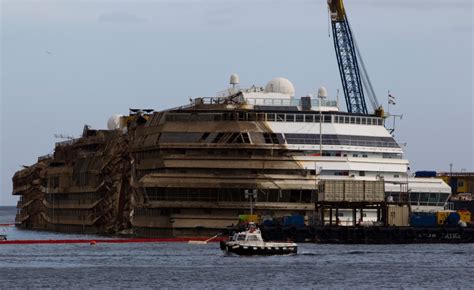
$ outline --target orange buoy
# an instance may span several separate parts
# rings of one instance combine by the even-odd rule
[[[90,245],[96,245],[96,241],[95,240],[91,240],[90,243]]]

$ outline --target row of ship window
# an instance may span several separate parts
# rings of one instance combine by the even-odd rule
[[[72,233],[72,232],[76,233],[91,234],[96,234],[100,232],[99,228],[95,225],[81,225],[61,224],[48,224],[47,227],[48,230],[59,232],[68,232]]]
[[[153,188],[146,188],[144,196],[146,201],[192,201],[215,202],[248,202],[248,200],[245,196],[245,189],[233,188],[169,188],[171,187],[164,188],[157,187]],[[269,190],[259,190],[256,199],[257,202],[275,202],[298,203],[310,203],[315,202],[315,195],[313,190],[283,190],[271,189]]]
[[[99,176],[95,172],[89,171],[82,171],[73,174],[72,179],[74,183],[75,186],[95,186],[97,185],[99,180]],[[42,181],[42,185],[52,189],[61,187],[60,186],[60,180],[63,179],[67,178],[66,176],[52,175],[51,175]]]
[[[191,114],[187,113],[169,113],[166,117],[166,121],[256,121],[279,122],[294,122],[317,123],[321,122],[326,123],[355,124],[368,125],[375,125],[379,126],[383,125],[383,119],[375,117],[354,116],[336,115],[303,114],[281,113],[268,113],[246,112],[231,112],[227,113],[195,113]]]
[[[435,192],[410,192],[409,200],[412,205],[429,206],[444,206],[448,199],[450,194],[449,193]],[[394,201],[398,201],[400,193],[398,192],[387,192],[386,195],[389,196],[389,195],[393,197]]]
[[[100,194],[99,193],[91,192],[83,192],[79,193],[71,193],[51,194],[47,194],[46,193],[45,198],[49,203],[53,202],[70,201],[77,202],[81,200],[86,200],[95,201],[99,199],[100,198]]]
[[[335,135],[337,134],[324,134],[321,136],[318,134],[300,134],[288,133],[284,134],[287,144],[297,144],[318,145],[321,141],[322,145],[345,145],[352,146],[375,147],[379,147],[398,148],[399,146],[396,142],[392,137],[361,136]]]
[[[326,172],[325,171],[321,172],[321,175],[326,176],[334,175],[337,176],[348,176],[355,177],[355,174],[351,174],[351,176],[349,171],[328,171]],[[358,176],[362,176],[360,177],[366,176],[366,171],[358,171]],[[394,174],[393,177],[396,178],[400,178],[400,175],[398,174]]]
[[[70,217],[83,216],[87,216],[92,217],[94,212],[93,210],[85,209],[47,209],[46,212],[48,216],[53,217]]]
[[[79,171],[81,172],[74,173],[73,176],[74,185],[79,186],[94,186],[98,184],[99,178],[96,173],[89,171]]]
[[[206,155],[225,156],[264,156],[273,154],[274,155],[284,155],[284,151],[271,152],[270,150],[241,150],[219,149],[216,149],[209,150],[202,149],[194,150],[182,150],[178,152],[176,150],[158,149],[143,151],[135,153],[135,158],[138,164],[144,159],[152,159],[159,158],[164,155],[170,155],[175,154],[179,155],[200,156]],[[340,151],[323,151],[322,156],[327,157],[345,157],[349,156],[367,158],[375,155],[369,155],[365,153],[344,153]],[[401,159],[403,155],[395,153],[383,153],[381,158],[388,159]],[[301,156],[314,154],[318,154],[320,151],[306,151],[293,156]]]
[[[84,206],[90,206],[94,204],[97,200],[93,199],[86,199],[62,200],[57,200],[51,199],[53,200],[48,200],[48,202],[52,208],[56,207],[60,208],[66,206],[72,207],[77,206],[77,207]],[[93,208],[96,209],[96,207]]]
[[[447,202],[448,196],[449,198],[449,193],[438,193],[434,192],[428,193],[423,193],[413,192],[411,193],[410,194],[410,199],[411,203],[412,203],[420,205],[432,205],[443,206],[445,202]]]
[[[162,188],[157,187],[153,188],[146,188],[145,200],[150,201],[205,201],[210,202],[214,201],[229,202],[246,202],[249,200],[245,196],[245,189],[229,188]],[[301,203],[310,203],[315,202],[315,191],[309,190],[283,190],[271,189],[269,190],[259,190],[255,199],[258,202],[278,202]],[[423,205],[442,206],[448,199],[450,193],[430,192],[412,192],[410,195],[410,202],[413,204]],[[391,195],[397,202],[399,195],[397,192],[390,192],[386,195]]]
[[[318,135],[320,134],[280,133],[270,133],[266,132],[262,133],[256,132],[185,132],[163,132],[157,138],[155,142],[164,143],[214,143],[237,144],[250,144],[254,143],[277,144],[319,145],[321,143],[324,145],[344,145],[353,146],[378,147],[399,148],[399,146],[392,137],[364,136],[328,134]],[[147,141],[144,138],[143,142]]]

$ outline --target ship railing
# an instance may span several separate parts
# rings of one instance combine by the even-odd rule
[[[474,200],[474,194],[470,193],[457,193],[457,194],[452,196],[450,200],[455,201],[470,201]]]
[[[342,145],[351,146],[374,147],[395,148],[399,148],[398,144],[394,142],[378,141],[364,141],[360,140],[342,139],[322,139],[322,145]],[[320,140],[317,138],[310,138],[312,139],[304,138],[287,138],[287,143],[290,144],[320,145]]]
[[[103,199],[99,199],[95,200],[91,199],[77,200],[70,200],[66,201],[62,200],[61,201],[53,200],[52,198],[48,198],[48,199],[43,200],[43,205],[49,208],[62,209],[60,208],[79,209],[91,209],[97,206]]]
[[[446,202],[444,205],[444,209],[447,210],[454,210],[454,203],[452,202]]]
[[[288,99],[274,98],[245,98],[245,103],[249,105],[275,106],[301,106],[302,102],[301,99],[292,98]],[[191,100],[191,105],[210,104],[223,104],[228,103],[231,98],[228,98],[233,95],[222,97],[221,96],[215,97],[204,97],[196,98]],[[337,107],[337,101],[327,100],[323,100],[320,106],[333,107]],[[315,99],[316,100],[311,100],[311,104],[316,107],[319,106],[319,100]]]
[[[272,106],[300,106],[303,104],[302,103],[301,99],[291,98],[292,99],[270,98],[246,98],[246,100],[247,104],[251,105]],[[321,102],[321,106],[328,107],[338,107],[337,101],[328,100],[324,100]],[[319,107],[319,101],[318,99],[314,99],[312,100],[311,101],[311,106],[314,107]]]
[[[183,109],[191,107],[198,105],[214,105],[218,104],[241,103],[245,103],[249,105],[259,106],[302,106],[302,100],[297,98],[284,99],[280,98],[246,98],[244,99],[241,97],[237,99],[233,98],[240,90],[236,88],[234,89],[229,89],[225,91],[218,92],[216,97],[204,97],[190,98],[190,103],[186,105],[181,106],[169,109],[168,111]],[[338,108],[338,102],[333,100],[321,100],[321,106],[326,107],[331,107]],[[319,107],[319,99],[311,99],[311,107]]]
[[[39,162],[53,158],[54,154],[50,153],[52,154],[48,154],[41,156],[38,157],[38,162]]]
[[[223,98],[231,96],[236,94],[240,92],[242,90],[238,87],[232,87],[234,88],[229,88],[225,90],[220,91],[216,93],[216,97],[221,98]]]
[[[84,223],[82,224],[89,225],[95,223],[100,217],[85,215],[59,215],[53,211],[46,213],[45,215],[49,221],[49,222],[56,223],[64,223],[79,224]]]
[[[57,142],[55,144],[56,147],[60,147],[72,145],[79,141],[80,139],[81,138],[77,138],[73,139]]]
[[[440,172],[436,174],[438,177],[447,176],[464,177],[469,177],[474,176],[474,172]]]
[[[212,105],[225,104],[229,103],[230,98],[228,97],[198,97],[196,98],[191,98],[189,99],[190,103],[189,104],[176,107],[165,110],[167,111],[171,111],[180,110],[193,107],[197,105]]]
[[[85,151],[82,151],[78,152],[78,157],[83,158],[92,157],[96,157],[103,156],[103,152],[94,152],[96,151],[89,152]]]
[[[91,137],[82,138],[78,138],[57,142],[55,143],[56,147],[60,147],[74,145],[80,142],[81,140],[81,145],[88,145],[100,143],[103,143],[107,141],[107,137],[103,136],[89,136]]]
[[[204,104],[208,105],[219,104],[224,104],[228,102],[230,98],[226,97],[201,97],[193,99],[193,104],[196,105],[200,105]]]

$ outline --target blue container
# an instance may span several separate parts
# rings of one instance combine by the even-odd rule
[[[437,173],[436,171],[419,171],[415,172],[415,177],[436,177]]]
[[[274,226],[276,224],[275,221],[271,220],[264,220],[262,223],[263,226]]]
[[[305,225],[304,222],[304,216],[298,215],[293,215],[291,216],[285,216],[283,221],[283,225],[286,226],[292,226],[301,227]]]
[[[437,226],[437,222],[436,213],[435,213],[416,212],[411,214],[410,221],[410,225],[413,227],[435,227]]]
[[[446,221],[445,221],[447,225],[458,225],[458,224],[460,220],[460,216],[457,212],[453,212],[449,214],[449,215],[446,219]]]

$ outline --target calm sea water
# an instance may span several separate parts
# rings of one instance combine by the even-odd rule
[[[130,288],[154,288],[158,287],[179,288],[311,288],[380,288],[404,287],[413,288],[474,288],[474,244],[447,245],[331,245],[301,244],[297,256],[247,257],[227,256],[220,251],[217,243],[202,245],[190,245],[185,243],[99,244],[93,246],[86,244],[42,245],[0,245],[0,288],[24,287],[71,288]],[[13,227],[3,227],[10,239],[42,239],[91,238],[91,236],[59,234],[18,230]],[[15,208],[0,207],[0,223],[8,223],[14,220]]]

